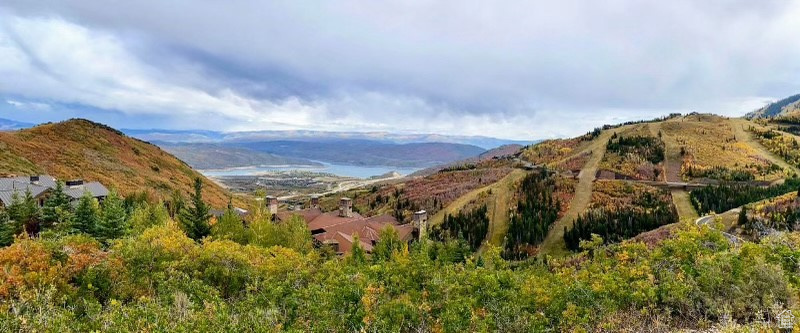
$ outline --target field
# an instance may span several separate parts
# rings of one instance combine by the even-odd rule
[[[734,129],[735,123],[726,118],[710,115],[692,115],[662,122],[659,129],[668,148],[668,156],[671,147],[677,147],[681,161],[680,177],[684,180],[689,180],[695,178],[707,178],[723,180],[774,180],[785,176],[779,168],[772,168],[773,162],[748,143],[744,137]]]
[[[598,169],[610,171],[626,179],[649,180],[664,180],[664,144],[661,139],[651,135],[649,128],[651,124],[642,124],[614,131],[607,145],[606,151]]]
[[[602,208],[614,210],[637,209],[642,209],[643,201],[647,196],[647,200],[656,200],[662,203],[672,204],[672,198],[670,192],[648,185],[631,181],[611,180],[597,180],[594,185],[589,209],[597,209]],[[648,201],[648,205],[653,204]]]
[[[567,139],[561,139],[547,140],[522,150],[521,154],[521,158],[536,165],[556,165],[573,156],[575,153],[584,151],[595,136],[588,134],[583,136]]]

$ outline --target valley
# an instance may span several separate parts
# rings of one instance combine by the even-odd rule
[[[160,148],[126,136],[106,126],[79,119],[0,134],[0,163],[7,175],[47,172],[67,177],[102,181],[123,194],[97,207],[97,223],[106,223],[116,204],[127,223],[112,242],[103,228],[83,231],[92,241],[81,247],[99,258],[87,267],[102,267],[109,256],[129,267],[138,267],[138,248],[147,248],[146,260],[162,260],[199,277],[195,281],[234,298],[233,304],[246,312],[244,287],[231,287],[230,282],[240,278],[252,287],[256,276],[273,284],[290,283],[311,296],[292,295],[304,303],[326,297],[289,272],[301,271],[317,284],[341,286],[325,277],[350,273],[380,284],[388,273],[396,280],[412,278],[403,273],[382,272],[362,277],[364,267],[396,268],[402,261],[416,263],[412,274],[442,274],[428,265],[458,267],[448,279],[458,286],[476,272],[513,276],[515,296],[501,299],[505,308],[517,306],[520,298],[554,307],[548,297],[563,298],[561,291],[585,283],[601,290],[613,285],[595,283],[599,279],[616,279],[626,271],[626,288],[641,294],[670,284],[647,276],[692,278],[700,290],[706,283],[690,273],[712,269],[695,259],[663,272],[651,267],[684,259],[685,247],[702,252],[716,263],[726,263],[729,257],[742,258],[740,249],[757,247],[761,253],[787,250],[781,246],[800,228],[799,170],[798,139],[770,120],[729,118],[706,114],[673,115],[652,120],[605,126],[575,138],[547,140],[530,146],[504,146],[435,167],[346,166],[310,161],[319,164],[286,166],[246,166],[197,171]],[[56,225],[41,224],[53,217],[46,202],[39,209],[44,220],[22,216],[13,202],[8,214],[0,208],[0,241],[11,245],[0,249],[0,263],[19,265],[2,257],[27,246],[28,253],[47,237],[55,237],[72,249],[82,241]],[[210,144],[194,145],[201,159],[228,159],[252,164],[257,158],[287,163],[279,156],[247,149],[230,149]],[[774,293],[794,268],[775,266],[767,275],[777,283],[757,288]],[[8,237],[7,228],[25,227],[40,222],[41,233],[30,239]],[[158,294],[145,288],[130,290],[114,287],[107,292],[114,297]],[[46,150],[46,140],[57,141],[69,150],[42,156],[28,152]],[[612,298],[627,308],[637,308],[621,290],[619,296],[592,294],[595,300]],[[220,281],[212,270],[233,260],[247,273],[228,269]],[[668,326],[698,327],[697,319],[671,318]],[[70,208],[70,223],[83,223],[84,208]],[[69,279],[90,274],[72,267],[57,278]],[[128,283],[139,283],[137,273],[113,270]],[[545,326],[556,325],[566,307],[545,318]],[[753,268],[773,259],[766,255],[747,258]],[[16,283],[6,290],[0,282],[0,304],[6,292],[23,293]],[[729,303],[710,296],[689,296],[693,301]],[[353,233],[328,236],[328,230],[343,229]],[[732,288],[745,288],[743,280],[732,278]],[[594,322],[605,322],[604,316],[585,313]],[[452,306],[452,297],[438,298],[437,303]],[[306,327],[304,323],[286,319],[287,326]],[[703,306],[691,311],[719,315]],[[653,306],[664,306],[664,300],[646,299]],[[755,293],[737,297],[759,302]],[[190,214],[206,203],[207,213]],[[182,274],[168,267],[158,273]],[[39,255],[56,255],[39,248]],[[774,237],[784,237],[782,243],[773,243]],[[473,292],[459,291],[462,299]],[[254,273],[268,266],[269,273]],[[127,300],[126,307],[141,303]],[[20,225],[11,221],[31,219]],[[194,223],[208,223],[204,230]]]

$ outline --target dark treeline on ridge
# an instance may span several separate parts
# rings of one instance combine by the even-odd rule
[[[774,185],[767,187],[763,187],[742,183],[724,183],[717,186],[709,186],[691,191],[690,196],[692,204],[699,214],[705,214],[713,212],[721,213],[740,206],[797,190],[800,186],[800,178],[795,177],[786,179],[782,184]]]
[[[527,258],[529,246],[540,244],[547,235],[550,225],[557,220],[561,207],[561,203],[553,194],[556,188],[556,180],[547,169],[529,174],[523,179],[518,192],[519,199],[516,210],[512,216],[505,241],[505,258],[522,259]]]

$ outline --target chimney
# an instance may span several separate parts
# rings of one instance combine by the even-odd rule
[[[319,198],[317,195],[313,195],[310,200],[310,208],[315,209],[319,208]]]
[[[412,223],[414,227],[418,230],[418,240],[426,239],[425,238],[427,235],[427,224],[428,220],[427,213],[424,209],[414,213]]]
[[[277,197],[273,196],[266,196],[266,205],[268,206],[270,214],[274,215],[277,214],[278,210],[278,201]]]
[[[31,175],[30,177],[30,181],[31,183],[35,183],[40,181],[40,176],[36,175]]]
[[[350,198],[344,197],[340,199],[339,216],[342,217],[352,217],[352,201]]]
[[[75,186],[79,186],[84,184],[84,181],[81,179],[75,179],[77,180],[72,180],[66,181],[66,186],[69,187]]]

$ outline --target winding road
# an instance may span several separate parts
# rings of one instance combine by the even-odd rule
[[[695,220],[695,224],[699,226],[706,225],[713,221],[715,217],[720,215],[715,214],[713,215],[706,215],[699,218]],[[720,231],[729,241],[735,245],[740,245],[744,240],[737,236],[724,231]],[[722,214],[737,214],[741,211],[741,207],[737,207],[728,211]]]

